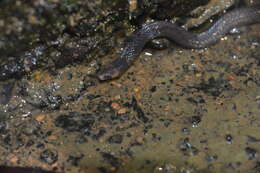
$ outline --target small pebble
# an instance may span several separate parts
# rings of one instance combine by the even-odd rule
[[[120,109],[120,105],[116,102],[112,102],[114,103],[111,103],[111,107],[116,110],[119,110]]]
[[[155,92],[156,90],[156,86],[153,86],[150,88],[150,92]]]
[[[199,116],[192,116],[191,119],[192,127],[198,127],[198,126],[201,121],[201,117]]]
[[[134,88],[134,92],[137,92],[135,93],[140,92],[140,88]]]
[[[233,137],[229,134],[228,133],[225,137],[226,140],[228,144],[232,144]]]
[[[210,163],[217,160],[218,156],[216,155],[210,156],[212,155],[207,155],[205,158],[206,161]]]
[[[47,137],[49,138],[47,139],[52,140],[57,140],[59,138],[57,136],[53,135]]]
[[[128,111],[127,110],[126,108],[123,108],[119,109],[117,113],[120,114],[124,114]]]
[[[58,159],[58,155],[57,151],[52,150],[48,149],[44,150],[40,155],[40,160],[51,165],[52,164],[54,164]]]
[[[144,138],[140,136],[137,136],[139,137],[135,137],[137,138],[135,139],[137,143],[142,144],[144,143]]]
[[[258,161],[257,161],[254,168],[255,170],[260,172],[260,162]]]
[[[45,117],[45,115],[44,114],[40,114],[36,116],[36,120],[39,122],[40,122],[44,121]]]
[[[248,160],[252,160],[256,158],[257,156],[257,151],[254,149],[250,147],[246,147],[245,150],[246,153],[248,157]]]
[[[18,160],[19,160],[17,156],[13,156],[12,158],[11,156],[10,162],[14,164],[17,164]]]
[[[121,98],[121,96],[119,95],[117,95],[113,98],[116,100],[122,99]]]
[[[109,144],[110,143],[121,144],[123,140],[123,136],[119,134],[117,134],[112,136],[111,135],[108,139]]]
[[[191,131],[187,128],[183,128],[182,131],[182,133],[187,134],[191,133],[189,132]]]

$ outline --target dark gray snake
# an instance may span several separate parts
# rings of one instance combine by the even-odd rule
[[[130,40],[126,41],[125,46],[121,55],[106,67],[97,73],[97,77],[102,81],[106,80],[110,80],[118,77],[121,75],[130,67],[141,52],[146,43],[154,38],[163,37],[175,42],[185,48],[195,48],[193,49],[203,48],[207,47],[215,43],[220,39],[232,29],[236,27],[258,23],[260,23],[260,5],[255,6],[240,8],[236,9],[229,12],[224,15],[219,19],[207,30],[201,33],[194,33],[186,31],[185,29],[175,24],[169,22],[163,21],[159,21],[147,24],[146,24],[139,30],[133,34]]]

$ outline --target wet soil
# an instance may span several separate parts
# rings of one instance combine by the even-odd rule
[[[255,173],[260,171],[260,161],[259,157],[260,145],[260,86],[260,24],[237,29],[210,48],[199,50],[184,49],[171,43],[168,48],[160,51],[146,48],[131,68],[118,79],[106,82],[98,82],[92,75],[100,65],[95,61],[90,61],[86,63],[68,65],[57,69],[35,69],[28,75],[17,80],[11,79],[1,82],[0,89],[0,165],[12,166],[38,167],[47,170],[70,173],[105,173],[118,172],[131,173],[138,172],[142,173],[153,172],[210,172],[214,173],[225,172],[244,172]],[[119,50],[112,53],[103,55],[102,66],[118,56]]]
[[[177,170],[189,170],[195,172],[239,172],[244,172],[260,168],[258,155],[260,138],[259,134],[260,92],[259,45],[260,38],[259,25],[243,28],[242,33],[229,36],[215,45],[205,50],[187,50],[171,45],[168,49],[161,51],[145,49],[140,57],[130,70],[117,80],[101,83],[87,76],[88,68],[84,65],[71,66],[58,70],[55,75],[48,72],[35,72],[36,77],[30,80],[11,82],[6,88],[15,87],[11,91],[17,93],[9,99],[9,103],[3,106],[5,111],[1,112],[1,154],[0,163],[8,165],[26,165],[70,172],[152,172],[158,165],[171,164]],[[53,93],[44,93],[49,88],[53,88]],[[35,88],[35,92],[29,94],[30,88]],[[15,110],[16,114],[11,113]]]

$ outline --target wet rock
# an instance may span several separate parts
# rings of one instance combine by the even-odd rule
[[[116,102],[112,102],[111,105],[111,107],[115,110],[121,109],[120,108],[120,104]]]
[[[27,92],[28,84],[27,82],[19,81],[21,82],[17,82],[16,94],[20,96],[26,97],[27,95],[28,97],[28,90]]]
[[[104,167],[98,167],[97,169],[102,173],[112,173],[110,170]]]
[[[110,102],[100,101],[96,102],[94,101],[92,102],[88,102],[90,103],[86,106],[86,110],[94,110],[95,112],[96,113],[103,117],[104,116],[108,117],[115,116],[115,110],[111,107],[111,103]]]
[[[231,170],[236,170],[240,167],[242,163],[240,162],[231,162],[233,163],[229,163],[227,166],[227,167],[233,169]]]
[[[154,173],[174,173],[178,171],[179,172],[176,167],[176,166],[169,163],[167,163],[161,166],[156,166],[156,167],[153,172]]]
[[[245,149],[246,155],[247,153],[248,160],[252,160],[256,158],[257,156],[257,151],[254,149],[250,147],[246,147]]]
[[[97,83],[93,78],[86,76],[83,81],[84,83],[84,85],[86,89],[90,87],[98,85],[97,84]]]
[[[80,144],[82,144],[88,142],[87,138],[85,136],[81,135],[80,135],[76,137],[75,143]]]
[[[120,108],[117,112],[117,114],[121,115],[125,115],[126,114],[128,110],[125,108]]]
[[[44,149],[45,148],[45,144],[43,143],[38,143],[36,146],[36,148],[40,149]]]
[[[157,87],[156,86],[152,86],[150,89],[150,92],[155,92]]]
[[[0,166],[0,172],[3,173],[55,173],[51,171],[45,171],[39,168],[28,168],[18,167],[14,167]]]
[[[115,41],[111,38],[112,32],[108,32],[122,27],[121,23],[127,19],[128,15],[122,15],[127,13],[127,8],[118,8],[109,15],[105,15],[111,10],[111,6],[101,7],[100,3],[79,1],[76,4],[74,1],[69,3],[65,2],[44,1],[43,3],[22,2],[18,5],[12,5],[10,3],[1,4],[1,24],[4,23],[0,37],[2,38],[0,44],[0,50],[4,56],[1,59],[0,74],[0,80],[5,80],[11,78],[19,78],[37,68],[41,68],[50,69],[54,66],[60,68],[72,63],[76,63],[84,61],[88,62],[109,52]],[[70,18],[70,22],[60,25],[60,22],[66,20],[68,14],[76,14],[85,19],[81,21],[75,17]],[[17,17],[12,11],[21,11]],[[128,4],[125,2],[120,4],[125,6]],[[118,4],[118,0],[116,2],[112,4]],[[92,4],[90,9],[88,4]],[[85,12],[80,13],[81,9]],[[34,11],[33,14],[28,11]],[[120,19],[115,19],[115,16]],[[110,28],[108,30],[104,28]],[[105,27],[100,27],[106,25]]]
[[[183,132],[181,133],[188,134],[190,133],[190,130],[187,128],[183,128],[181,131]]]
[[[11,136],[12,135],[8,134],[7,135],[3,137],[3,142],[4,146],[10,147],[12,144],[11,140],[12,142],[11,137]]]
[[[19,133],[17,134],[16,134],[12,143],[12,148],[18,149],[23,146],[24,146],[26,142],[23,136]]]
[[[8,126],[7,122],[3,121],[0,121],[0,134],[4,134],[7,133],[8,130]]]
[[[28,121],[28,122],[23,124],[22,126],[21,124],[22,129],[21,127],[21,133],[23,133],[25,135],[30,137],[31,136],[40,137],[44,137],[44,136],[39,124],[37,122],[33,121]]]
[[[71,72],[67,72],[66,74],[67,80],[72,80],[73,78],[73,74]]]
[[[38,64],[38,61],[43,54],[46,49],[46,46],[42,45],[37,45],[36,47],[25,53],[25,56],[22,56],[23,60],[22,58],[23,63],[23,67],[26,72],[30,72],[36,68]]]
[[[156,134],[157,133],[152,133],[152,140],[157,142],[161,141],[162,137]]]
[[[145,138],[141,136],[137,136],[134,141],[130,144],[131,147],[136,146],[142,146],[145,142]]]
[[[222,15],[221,14],[221,12],[226,10],[232,6],[233,5],[237,3],[238,2],[234,0],[218,1],[211,0],[205,5],[199,7],[193,10],[192,11],[190,14],[193,18],[189,19],[185,25],[186,28],[192,28],[200,26],[206,23],[212,18],[218,14]]]
[[[191,156],[198,154],[199,150],[195,147],[189,142],[189,138],[184,138],[186,139],[181,140],[179,145],[179,149],[183,152],[184,155]]]
[[[226,140],[228,144],[232,144],[233,138],[230,134],[227,134],[225,137]]]
[[[87,97],[90,101],[91,100],[101,97],[100,95],[91,94],[87,94],[86,98]]]
[[[247,139],[247,141],[250,142],[255,143],[256,142],[260,142],[260,139],[254,138],[256,137],[250,136],[248,134]]]
[[[26,91],[22,91],[22,93],[26,95],[26,96],[25,100],[26,98],[27,103],[36,108],[40,109],[49,108],[47,107],[52,105],[51,104],[47,97],[48,95],[52,95],[51,93],[47,94],[45,90],[41,88],[41,89],[36,90],[38,91],[32,90],[34,89],[29,90],[30,93],[27,92],[27,89]],[[23,90],[22,88],[21,90]]]
[[[84,154],[79,155],[81,156],[72,156],[70,155],[67,160],[70,164],[71,162],[71,165],[75,166],[79,166],[79,163],[84,156]]]
[[[256,172],[256,173],[260,172],[260,162],[258,160],[255,164],[254,169]]]
[[[192,116],[190,119],[190,121],[192,125],[192,127],[198,127],[198,126],[201,121],[201,117],[199,116]]]
[[[140,106],[139,106],[135,97],[132,98],[132,104],[131,102],[133,109],[133,110],[137,112],[137,118],[143,122],[143,123],[147,123],[149,121],[148,117],[145,116],[145,114]]]
[[[258,109],[260,109],[260,96],[257,96],[256,99],[256,101]],[[260,65],[259,64],[259,66],[260,66]]]
[[[99,129],[97,134],[93,135],[92,138],[92,139],[97,140],[103,136],[105,135],[106,131],[106,129],[102,128],[103,129]]]
[[[40,160],[46,163],[51,165],[51,164],[55,163],[58,159],[58,155],[57,151],[48,149],[44,150],[44,151],[40,153]]]
[[[216,62],[216,64],[217,66],[223,69],[228,72],[232,66],[232,63],[224,61],[220,61],[222,60]]]
[[[7,131],[9,132],[1,136],[0,141],[1,146],[2,146],[7,149],[18,149],[24,146],[25,146],[26,142],[26,139],[24,135],[23,135],[19,132],[17,132],[13,134],[12,131]]]
[[[201,96],[198,96],[194,97],[190,97],[186,99],[191,103],[196,104],[196,105],[205,103],[205,101],[203,97]]]
[[[27,143],[25,145],[26,147],[30,147],[34,145],[36,143],[32,140],[31,140],[27,141]]]
[[[197,2],[190,0],[167,0],[159,1],[155,0],[149,1],[142,0],[138,1],[138,9],[134,11],[135,15],[133,17],[136,21],[140,22],[145,18],[148,16],[156,20],[160,20],[171,19],[174,17],[172,16],[186,15],[192,10],[201,5],[205,4],[209,1],[208,0],[196,1]]]
[[[210,155],[206,155],[205,158],[206,161],[210,163],[216,161],[218,157],[217,155],[212,155],[214,156]]]
[[[121,144],[123,140],[123,136],[119,134],[115,134],[117,135],[110,136],[107,141],[112,144],[112,143]]]
[[[22,77],[22,74],[23,76],[25,72],[22,64],[21,63],[21,62],[15,60],[11,60],[6,63],[7,64],[2,64],[0,67],[0,80],[3,81],[1,80],[6,80],[12,78],[18,79]]]
[[[62,100],[65,102],[69,102],[76,101],[80,96],[80,94],[78,93],[74,94],[64,95],[62,98]]]
[[[163,122],[163,123],[166,128],[170,126],[170,124],[174,121],[170,119],[162,119],[161,117],[160,121]]]
[[[83,114],[75,112],[70,112],[68,115],[62,114],[57,117],[54,121],[54,123],[56,126],[64,129],[71,132],[77,131],[89,134],[91,129],[95,122],[95,119],[93,115],[89,114]]]
[[[213,77],[210,78],[206,81],[201,82],[199,85],[194,87],[195,88],[204,92],[211,95],[216,97],[220,96],[221,93],[226,90],[231,90],[233,89],[231,85],[230,85],[228,80],[224,79],[223,75],[222,77],[217,78],[217,79]]]
[[[82,81],[80,81],[78,85],[76,90],[80,93],[81,92],[86,90],[87,88],[84,82]]]
[[[101,153],[102,158],[103,156],[104,161],[108,163],[114,167],[117,168],[120,166],[120,162],[118,158],[117,158],[113,155],[112,154],[103,152],[104,153]]]
[[[8,59],[5,63],[1,65],[0,70],[0,80],[6,80],[12,78],[18,79],[22,77],[25,74],[33,70],[37,67],[38,63],[38,61],[46,48],[45,46],[41,45],[37,45],[30,50],[25,52],[22,52],[14,58],[13,57]]]
[[[198,66],[196,64],[192,63],[187,63],[182,66],[183,68],[183,70],[185,73],[193,75],[200,72]]]
[[[253,63],[249,63],[251,64],[246,64],[237,68],[236,68],[233,70],[236,75],[239,76],[247,76],[250,72],[251,69],[254,68],[253,65]]]
[[[12,91],[14,87],[14,82],[9,82],[5,83],[4,82],[1,86],[0,84],[0,104],[4,104],[3,105],[7,104],[12,96]]]
[[[58,95],[56,96],[55,96],[50,93],[48,93],[47,96],[48,104],[51,109],[59,109],[60,105],[61,107],[62,101],[62,97]]]

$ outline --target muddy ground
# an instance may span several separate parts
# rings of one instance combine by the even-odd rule
[[[146,48],[131,68],[118,79],[106,82],[101,82],[92,77],[99,66],[106,64],[118,56],[119,50],[103,55],[102,61],[90,61],[86,63],[69,64],[64,67],[55,69],[47,69],[39,68],[18,79],[11,78],[1,82],[0,143],[0,165],[38,167],[59,172],[78,173],[102,173],[119,172],[130,173],[165,172],[170,173],[187,172],[210,172],[214,173],[225,172],[244,172],[253,173],[260,172],[260,77],[260,24],[239,28],[224,38],[215,45],[203,50],[194,50],[184,49],[172,43],[164,50],[157,50]],[[41,52],[41,47],[37,47],[36,54]]]

